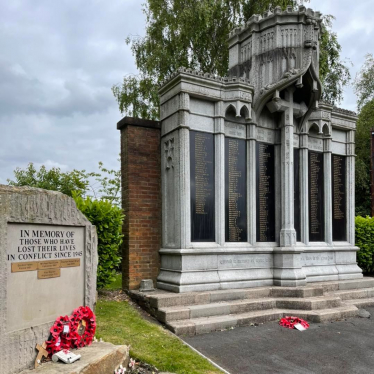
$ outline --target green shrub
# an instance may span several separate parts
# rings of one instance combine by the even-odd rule
[[[102,200],[93,200],[88,197],[85,199],[75,194],[74,198],[78,208],[96,228],[98,239],[98,255],[97,288],[103,288],[115,280],[115,271],[121,261],[120,248],[122,241],[122,236],[121,232],[123,217],[122,210],[108,201]]]
[[[366,273],[374,273],[374,218],[357,216],[355,220],[355,227],[356,245],[361,249],[358,251],[357,258],[358,264],[362,269]]]

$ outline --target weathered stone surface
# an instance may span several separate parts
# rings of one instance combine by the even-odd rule
[[[363,318],[370,318],[371,316],[371,315],[367,310],[363,309],[359,309],[358,312],[358,317]]]
[[[94,306],[96,298],[97,241],[95,228],[77,208],[73,199],[61,193],[26,187],[13,187],[0,185],[0,350],[3,354],[3,358],[0,362],[0,372],[4,374],[13,373],[31,366],[36,358],[35,346],[48,339],[50,326],[59,315],[72,313],[73,309],[82,305]],[[37,268],[49,271],[52,266],[52,274],[57,270],[59,277],[40,279]],[[69,231],[70,241],[61,245],[60,239],[49,237],[54,232],[63,232],[64,241]],[[23,266],[30,262],[30,271],[12,272],[12,266]],[[21,243],[21,239],[39,240],[39,236],[41,243]],[[57,240],[56,249],[40,247],[52,246],[49,240]],[[46,239],[49,243],[44,242],[43,235],[39,232],[47,232]],[[80,260],[76,263],[55,261]],[[45,258],[44,254],[49,254],[57,257]],[[72,238],[76,238],[76,242],[72,243]]]
[[[21,374],[29,374],[33,373],[38,374],[87,374],[112,373],[121,365],[127,367],[129,360],[129,347],[124,345],[116,346],[110,343],[94,343],[90,346],[78,350],[74,350],[73,353],[82,355],[81,359],[71,364],[65,364],[60,361],[56,363],[52,362],[52,361],[44,363],[35,370],[27,370],[22,372]]]
[[[297,316],[312,322],[327,322],[356,316],[359,308],[363,308],[374,305],[374,297],[367,297],[373,292],[373,288],[365,288],[374,281],[371,276],[360,280],[348,281],[328,282],[300,287],[272,287],[253,289],[242,289],[226,291],[195,292],[182,295],[158,290],[143,297],[152,298],[156,307],[147,310],[177,335],[193,335],[257,323],[263,323],[276,320],[284,316],[290,315]],[[169,302],[157,310],[157,299]],[[132,291],[130,295],[137,296],[140,292]],[[205,295],[200,304],[198,295]]]

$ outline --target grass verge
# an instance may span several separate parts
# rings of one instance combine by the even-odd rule
[[[99,299],[95,310],[97,319],[97,324],[96,337],[101,338],[105,341],[120,345],[130,345],[130,353],[131,357],[154,366],[159,370],[173,373],[184,374],[209,374],[222,373],[209,362],[185,345],[177,338],[161,327],[144,319],[138,311],[126,300],[122,301]],[[121,281],[117,279],[107,288],[111,290],[118,288],[116,285]]]

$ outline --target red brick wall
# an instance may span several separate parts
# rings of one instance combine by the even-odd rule
[[[160,142],[160,128],[158,122],[142,120],[126,117],[117,124],[121,132],[121,159],[122,181],[122,205],[125,216],[123,231],[124,236],[122,269],[123,273],[123,289],[138,289],[142,279],[153,279],[155,283],[159,270],[159,251],[161,244],[161,187]]]

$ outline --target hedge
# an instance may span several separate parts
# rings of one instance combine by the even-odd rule
[[[368,216],[365,218],[358,215],[355,219],[355,228],[356,244],[360,249],[357,254],[357,259],[359,267],[360,266],[364,273],[374,273],[374,219]]]
[[[102,288],[109,284],[115,280],[115,273],[121,261],[120,249],[123,235],[121,233],[122,223],[124,217],[120,208],[105,200],[93,200],[88,197],[84,199],[82,197],[75,195],[74,198],[78,208],[96,228],[98,239],[98,255],[97,288]]]

